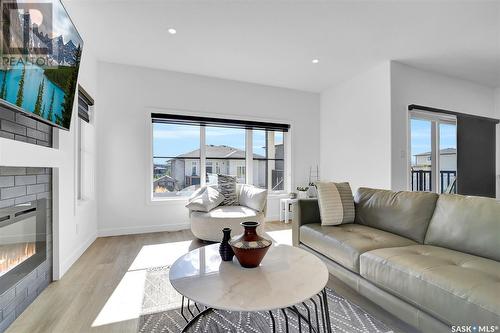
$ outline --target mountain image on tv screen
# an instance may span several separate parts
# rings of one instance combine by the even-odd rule
[[[2,2],[2,17],[9,27],[2,30],[3,42],[0,50],[2,61],[0,71],[0,98],[10,105],[14,105],[44,121],[69,130],[71,119],[83,42],[62,4],[57,0],[51,2],[27,3],[19,1]]]

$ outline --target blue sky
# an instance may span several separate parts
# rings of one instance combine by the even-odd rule
[[[153,147],[155,156],[176,156],[199,148],[199,126],[166,124],[153,124],[154,138]],[[206,127],[206,140],[207,144],[220,145],[228,145],[243,150],[245,149],[245,130],[236,128]],[[430,151],[431,149],[431,125],[430,121],[411,119],[411,149],[412,155]],[[441,149],[448,148],[456,148],[456,125],[440,124],[441,138]],[[253,137],[253,148],[255,154],[265,155],[265,131],[261,130],[255,130]],[[281,143],[283,139],[283,133],[276,132],[276,141]]]
[[[411,154],[413,155],[431,151],[431,121],[412,119],[411,122]],[[440,124],[440,149],[451,148],[456,148],[456,125]]]
[[[167,124],[153,124],[153,151],[155,156],[176,156],[199,148],[200,133],[199,126]],[[214,145],[226,145],[243,150],[245,150],[245,129],[233,128],[211,127],[206,127],[206,143]],[[265,155],[265,131],[261,130],[255,130],[253,137],[253,149],[255,154]],[[277,143],[283,143],[283,133],[276,132],[276,139]]]

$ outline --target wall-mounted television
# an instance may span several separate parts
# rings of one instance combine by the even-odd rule
[[[2,42],[0,52],[1,61],[0,68],[0,106],[21,111],[32,117],[56,127],[69,130],[71,121],[76,90],[83,41],[60,0],[37,1],[15,0],[0,0],[3,25],[1,33]]]

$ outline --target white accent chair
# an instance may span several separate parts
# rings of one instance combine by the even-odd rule
[[[193,211],[189,209],[189,214],[191,226],[191,230],[195,237],[203,241],[220,242],[222,239],[222,229],[228,227],[232,229],[231,236],[234,236],[243,233],[243,227],[239,224],[242,222],[252,221],[259,222],[260,226],[257,228],[257,232],[262,233],[264,224],[267,207],[267,204],[261,213],[251,208],[244,206],[219,206],[208,212]],[[238,197],[242,186],[238,183],[236,190]],[[216,189],[217,189],[217,185],[208,185]]]

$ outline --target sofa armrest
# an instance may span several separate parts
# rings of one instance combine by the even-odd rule
[[[296,205],[292,222],[292,237],[294,246],[298,246],[300,242],[300,227],[303,225],[313,223],[320,223],[321,221],[318,200],[316,199],[299,199]]]

